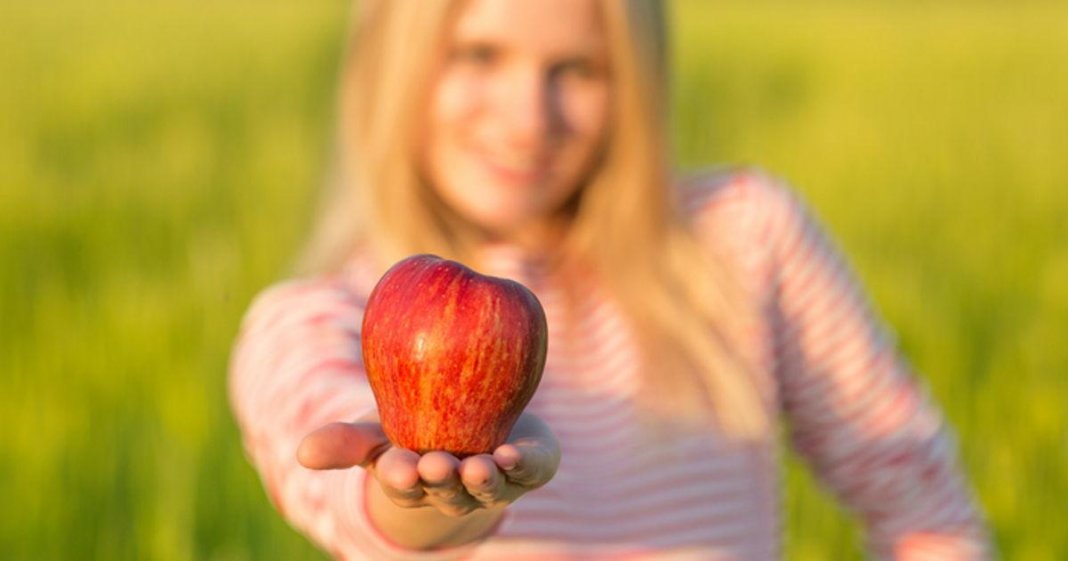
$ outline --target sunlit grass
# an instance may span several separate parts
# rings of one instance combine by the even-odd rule
[[[0,295],[0,497],[0,557],[7,559],[317,559],[323,557],[278,518],[244,459],[225,399],[225,370],[230,345],[250,296],[284,273],[304,234],[329,154],[331,95],[348,6],[334,2],[200,4],[105,2],[59,8],[11,1],[0,7],[0,76]],[[682,164],[741,162],[760,164],[794,183],[842,244],[899,341],[958,431],[964,461],[1006,559],[1059,559],[1068,554],[1068,528],[1058,522],[1068,495],[1067,370],[1068,362],[1068,173],[1068,73],[1058,70],[1068,58],[1068,7],[1053,3],[1023,5],[879,3],[687,2],[676,3],[676,142]],[[793,463],[788,480],[788,557],[795,559],[839,559],[859,542],[848,520]]]

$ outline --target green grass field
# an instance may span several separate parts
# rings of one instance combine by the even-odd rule
[[[347,9],[343,1],[186,3],[104,1],[77,5],[0,1],[0,452],[0,559],[213,560],[324,558],[275,514],[242,453],[224,394],[227,357],[242,312],[253,294],[284,274],[306,230],[330,150],[332,95]],[[1068,558],[1068,526],[1062,522],[1068,490],[1068,150],[1068,8],[1063,2],[820,2],[687,0],[676,4],[676,140],[681,162],[688,166],[726,162],[757,163],[794,182],[844,247],[908,356],[957,428],[963,460],[1005,559],[1036,561]],[[810,560],[860,558],[856,528],[793,461],[787,471],[788,558]]]

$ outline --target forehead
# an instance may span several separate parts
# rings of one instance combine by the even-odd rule
[[[476,40],[481,41],[491,41],[517,47],[529,47],[541,50],[598,50],[603,48],[604,34],[599,4],[596,0],[469,0],[461,3],[451,35],[454,41]]]

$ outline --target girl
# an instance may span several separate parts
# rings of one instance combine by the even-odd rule
[[[348,559],[774,559],[780,555],[777,423],[785,418],[796,449],[866,526],[869,552],[877,558],[976,559],[986,556],[985,531],[954,460],[952,438],[936,410],[902,363],[834,250],[789,189],[759,171],[718,171],[683,179],[672,176],[666,134],[665,41],[659,0],[365,0],[345,72],[341,100],[341,169],[306,255],[306,277],[275,286],[257,298],[247,316],[232,362],[231,395],[247,448],[281,514],[333,554]],[[375,420],[374,400],[362,371],[358,328],[368,293],[389,264],[418,251],[439,254],[527,284],[543,301],[550,328],[549,355],[541,387],[506,443],[491,453],[460,459],[440,451],[422,454],[391,447]]]

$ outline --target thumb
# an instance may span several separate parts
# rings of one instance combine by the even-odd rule
[[[559,456],[552,448],[529,442],[505,443],[493,452],[494,461],[504,472],[509,481],[521,486],[533,489],[541,486],[548,482],[555,474],[559,465]]]
[[[297,460],[305,467],[318,470],[341,469],[358,466],[366,467],[391,445],[378,422],[367,422],[349,423],[335,422],[324,426],[308,434],[303,440],[297,450]]]

